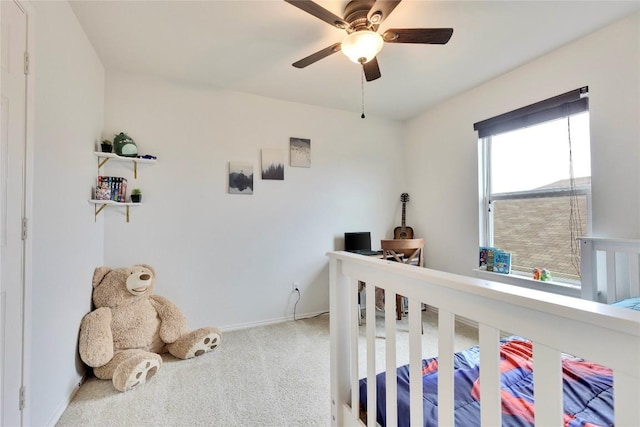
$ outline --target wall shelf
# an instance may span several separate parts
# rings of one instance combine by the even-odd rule
[[[119,162],[129,163],[133,164],[133,175],[134,179],[137,179],[137,171],[138,163],[145,164],[154,164],[158,161],[155,159],[148,159],[144,158],[120,156],[114,153],[98,152],[94,152],[94,154],[98,159],[98,175],[100,170],[109,160],[113,160]],[[108,206],[117,207],[124,207],[126,214],[126,221],[128,224],[130,217],[130,207],[139,205],[142,203],[122,202],[118,202],[111,200],[103,200],[91,199],[87,202],[94,205],[94,222],[97,221],[97,218],[104,208]]]
[[[97,217],[103,209],[107,206],[124,206],[126,209],[126,222],[129,223],[129,206],[136,206],[141,205],[141,203],[123,202],[117,202],[109,200],[99,200],[91,199],[87,201],[94,205],[94,222],[97,221]]]
[[[129,157],[119,156],[115,153],[95,152],[94,153],[98,158],[98,170],[106,163],[113,158],[114,161],[132,163],[134,171],[133,175],[134,179],[137,179],[137,167],[138,163],[143,164],[154,164],[158,161],[155,159],[149,159],[133,157]]]

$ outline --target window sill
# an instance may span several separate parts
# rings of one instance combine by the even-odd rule
[[[539,290],[561,295],[579,298],[581,297],[581,293],[580,286],[573,285],[565,283],[553,281],[542,281],[515,274],[504,274],[486,271],[487,270],[473,269],[477,277],[483,279],[504,283],[529,289]]]

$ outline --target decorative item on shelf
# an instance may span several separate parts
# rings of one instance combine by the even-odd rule
[[[98,177],[98,183],[95,190],[94,200],[110,200],[111,198],[111,190],[108,183],[106,181],[104,182],[100,182],[100,177]]]
[[[486,266],[486,271],[490,271],[493,272],[494,270],[494,259],[495,253],[498,249],[491,249],[487,251]]]
[[[510,274],[511,272],[511,253],[499,250],[494,251],[493,270],[495,273]]]
[[[112,151],[113,145],[112,141],[106,139],[101,142],[101,152],[107,153],[111,153]]]
[[[534,280],[545,281],[550,281],[552,280],[551,275],[548,269],[546,269],[534,268],[532,277]]]
[[[552,280],[551,277],[549,270],[545,269],[542,269],[540,275],[540,280],[543,281],[550,281]]]
[[[138,153],[137,146],[133,139],[130,136],[123,132],[118,133],[120,134],[115,135],[113,143],[114,143],[115,153],[120,156],[129,157],[137,157]]]
[[[98,176],[97,180],[95,196],[95,200],[110,200],[116,202],[126,202],[126,197],[127,179],[122,177],[104,176]]]
[[[130,198],[131,198],[131,202],[136,203],[140,203],[141,201],[142,194],[140,189],[136,188],[132,190]]]
[[[534,268],[532,271],[532,278],[535,280],[540,280],[541,278],[542,270],[538,268]]]
[[[479,249],[479,269],[483,270],[487,270],[487,261],[489,256],[489,252],[490,252],[492,253],[498,249],[495,247],[480,246]]]

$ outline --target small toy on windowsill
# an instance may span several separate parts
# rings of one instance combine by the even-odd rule
[[[541,278],[541,273],[542,273],[541,269],[537,268],[534,268],[532,271],[532,278],[535,280],[540,280]]]
[[[534,280],[547,281],[551,281],[551,276],[549,270],[545,269],[535,268],[532,271],[532,277]]]
[[[551,281],[551,276],[549,270],[545,269],[542,269],[540,275],[540,280],[543,281]]]

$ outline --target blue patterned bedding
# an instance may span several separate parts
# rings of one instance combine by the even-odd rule
[[[634,297],[632,298],[626,299],[612,304],[612,305],[635,310],[640,311],[640,297]]]
[[[563,354],[562,361],[564,399],[564,425],[569,427],[586,426],[613,426],[613,382],[611,369]],[[522,338],[514,336],[501,340],[500,352],[501,358],[500,366],[501,370],[502,418],[503,426],[534,426],[533,382],[532,365],[532,343]],[[479,383],[479,346],[455,354],[454,364],[455,398],[454,412],[456,425],[467,427],[480,426]],[[437,394],[438,362],[436,358],[422,360],[424,426],[437,426]],[[409,401],[409,369],[406,365],[397,369],[398,379],[398,426],[410,426]],[[386,426],[385,399],[385,373],[376,376],[378,403],[377,420],[382,426]],[[360,379],[360,405],[363,410],[367,409],[366,379]]]

